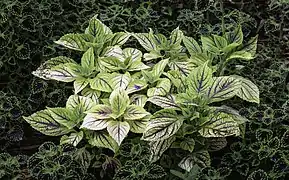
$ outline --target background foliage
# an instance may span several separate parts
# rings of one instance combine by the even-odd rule
[[[254,180],[261,179],[284,179],[289,178],[289,170],[288,163],[289,149],[288,142],[289,138],[288,119],[289,106],[288,95],[289,10],[289,4],[284,0],[230,0],[222,2],[211,0],[154,0],[149,1],[139,0],[109,0],[105,1],[87,0],[7,0],[0,2],[0,132],[0,147],[3,152],[0,156],[0,178],[27,177],[40,178],[29,167],[29,161],[36,163],[46,162],[45,166],[55,167],[48,163],[50,157],[61,158],[58,153],[62,151],[60,146],[53,145],[53,150],[43,152],[39,146],[46,141],[54,141],[57,145],[58,139],[44,136],[33,130],[22,120],[21,115],[29,115],[47,106],[63,106],[66,100],[72,91],[67,84],[51,81],[47,82],[31,75],[32,71],[49,58],[61,55],[65,55],[70,57],[77,56],[71,51],[64,50],[52,42],[63,35],[72,32],[82,32],[87,25],[88,19],[97,14],[102,21],[115,31],[125,30],[131,32],[147,32],[149,28],[166,35],[178,26],[187,35],[196,38],[201,34],[220,33],[222,15],[227,29],[234,27],[237,23],[241,23],[246,37],[250,37],[259,34],[258,49],[257,57],[251,62],[242,62],[231,64],[226,73],[234,73],[251,79],[260,89],[261,101],[260,105],[244,103],[240,105],[231,100],[231,106],[237,109],[241,109],[241,114],[247,117],[250,121],[246,129],[245,139],[228,138],[227,147],[221,151],[211,153],[214,158],[212,169],[204,169],[201,173],[195,172],[200,179],[229,179],[233,178]],[[121,167],[116,177],[122,178],[129,177],[132,172],[130,167],[135,167],[135,163],[145,172],[150,169],[157,170],[159,167],[148,167],[146,162],[141,159],[134,159],[136,152],[146,153],[141,145],[135,149],[128,155],[127,150],[116,159],[104,156],[90,158],[96,158],[98,163],[90,163],[83,166],[84,169],[75,169],[74,165],[66,165],[64,170],[61,165],[54,169],[52,177],[57,177],[57,173],[73,174],[82,170],[89,176],[86,170],[97,176],[105,177],[109,172]],[[169,173],[171,157],[168,155],[163,157],[160,163],[165,169],[168,179],[173,176]],[[165,173],[160,169],[152,174],[159,175]],[[62,158],[74,158],[72,153]]]

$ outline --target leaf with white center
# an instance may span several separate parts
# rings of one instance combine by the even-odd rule
[[[193,152],[195,147],[195,142],[193,138],[186,138],[180,143],[180,147],[184,150],[186,150],[190,152]]]
[[[130,129],[130,125],[127,122],[123,121],[125,122],[117,121],[111,121],[108,123],[107,130],[109,133],[109,135],[118,143],[119,147],[121,143],[127,135]]]
[[[111,114],[112,114],[112,108],[110,106],[102,104],[97,104],[99,105],[96,105],[89,110],[84,113],[92,114],[96,119],[109,119]]]
[[[71,129],[77,125],[78,121],[78,117],[76,116],[75,115],[71,109],[65,108],[48,108],[48,110],[55,121],[56,121],[70,129]]]
[[[194,165],[198,165],[201,168],[209,167],[211,163],[210,155],[209,155],[208,151],[198,151],[200,152],[193,153],[193,154],[186,157],[182,159],[180,163],[177,165],[188,172],[190,172]]]
[[[125,120],[136,120],[141,119],[146,116],[150,115],[150,113],[146,111],[143,107],[135,105],[129,105],[126,110],[123,116]]]
[[[241,83],[240,87],[237,91],[236,95],[242,99],[251,102],[258,103],[258,104],[260,103],[259,94],[259,90],[257,86],[254,83],[247,79],[243,78],[239,76],[235,77],[242,82]]]
[[[118,58],[114,57],[100,57],[99,59],[98,57],[99,68],[101,72],[112,72],[117,71],[121,69],[122,69],[123,64]]]
[[[72,144],[73,146],[77,146],[80,141],[82,140],[84,135],[82,131],[81,131],[77,133],[71,133],[69,136],[65,135],[61,137],[60,141],[60,145],[67,144]]]
[[[50,70],[54,67],[58,65],[68,63],[72,63],[76,64],[76,62],[74,60],[64,56],[59,56],[55,58],[53,58],[51,59],[42,64],[41,65],[37,70],[32,72],[32,74],[40,78],[47,80],[49,80],[49,78]]]
[[[146,88],[148,84],[147,83],[145,80],[136,79],[136,80],[131,81],[126,89],[126,91],[128,94],[136,92],[142,90]]]
[[[183,42],[186,48],[189,52],[191,56],[198,53],[202,53],[202,50],[200,46],[196,40],[191,37],[183,36]]]
[[[69,133],[71,130],[69,129],[65,126],[54,120],[49,111],[50,110],[43,110],[35,113],[30,116],[26,117],[23,117],[25,121],[27,121],[33,128],[42,133],[49,136],[58,136]]]
[[[113,46],[117,45],[121,45],[125,44],[128,39],[129,39],[131,35],[130,33],[122,32],[117,32],[116,34],[115,32],[111,40],[110,41],[110,45]]]
[[[81,70],[79,65],[72,63],[66,63],[64,64],[60,64],[51,68],[46,74],[46,78],[49,79],[55,80],[63,82],[71,82],[75,80],[76,78],[81,77]]]
[[[129,58],[132,60],[129,62],[141,61],[142,57],[142,52],[140,50],[133,48],[127,48],[123,50],[124,59],[125,58]]]
[[[165,68],[167,65],[169,61],[169,59],[165,59],[160,61],[156,64],[155,64],[152,70],[152,74],[154,78],[158,79],[162,74],[163,73]]]
[[[116,74],[113,74],[109,82],[110,86],[111,84],[112,89],[126,89],[128,86],[131,80],[130,74],[128,73],[124,74],[120,74],[114,73]]]
[[[99,102],[99,98],[101,94],[101,92],[90,88],[86,88],[81,91],[81,95],[89,98],[93,100],[94,103],[98,104]]]
[[[130,99],[131,104],[138,105],[136,106],[144,107],[146,103],[148,98],[147,97],[147,96],[140,94],[133,94]]]
[[[149,143],[151,155],[150,156],[150,161],[152,162],[156,162],[162,155],[171,145],[175,140],[176,139],[175,136],[173,136],[166,139],[162,140],[153,141]]]
[[[93,146],[107,148],[115,152],[118,150],[118,145],[116,141],[106,132],[100,131],[93,131],[88,137],[88,143]]]
[[[134,63],[133,61],[129,67],[128,66],[128,71],[138,71],[148,69],[149,69],[151,68],[140,61],[134,61]]]
[[[209,52],[213,54],[217,54],[217,56],[220,52],[220,51],[214,40],[215,39],[211,36],[206,36],[208,37],[202,36],[201,35],[202,46],[203,50]]]
[[[74,82],[73,87],[74,85],[74,93],[76,94],[82,91],[89,83],[89,81],[85,78],[84,78],[80,77],[82,78],[77,78]]]
[[[157,46],[154,40],[149,34],[150,33],[135,33],[134,35],[133,33],[133,38],[134,36],[143,48],[144,48],[148,51],[156,50],[157,48]]]
[[[100,130],[105,129],[108,125],[109,120],[103,119],[99,119],[96,117],[100,115],[99,114],[89,113],[85,116],[85,117],[82,124],[80,128],[83,128],[91,130]]]
[[[227,61],[231,60],[232,59],[239,59],[246,60],[250,60],[254,59],[254,56],[250,53],[243,50],[239,51],[237,51],[232,53],[226,60]]]
[[[63,36],[58,40],[54,43],[61,45],[70,49],[71,49],[79,51],[87,51],[89,48],[89,42],[93,42],[94,37],[92,35],[88,34],[67,34]]]
[[[212,69],[208,67],[207,63],[202,64],[204,65],[198,67],[192,71],[189,75],[187,79],[188,80],[188,84],[192,87],[193,91],[197,93],[201,93],[206,92],[209,87],[212,83],[213,80],[212,75]]]
[[[90,87],[93,89],[103,92],[112,92],[113,89],[109,82],[111,80],[112,76],[110,73],[99,73],[96,77],[90,80]]]
[[[219,113],[211,113],[209,116],[209,120],[203,125],[199,131],[200,134],[204,137],[225,137],[235,135],[237,136],[241,134],[240,133],[239,124],[229,115],[221,112]]]
[[[123,50],[118,46],[109,46],[111,47],[107,47],[104,51],[103,56],[106,57],[114,57],[118,59],[122,62],[124,61],[124,57]]]
[[[95,62],[94,51],[92,47],[88,49],[83,55],[81,59],[81,66],[87,69],[93,70],[93,69],[95,66]]]
[[[215,77],[214,76],[212,85],[208,88],[207,93],[206,92],[209,102],[209,103],[222,101],[233,97],[234,96],[235,96],[240,87],[241,83],[240,80],[237,79],[233,77],[227,76],[222,76],[220,77]]]
[[[193,63],[189,61],[185,61],[181,62],[171,62],[167,65],[169,66],[171,70],[176,70],[180,72],[181,74],[186,76],[191,72],[197,67],[196,64]]]
[[[143,133],[145,131],[147,124],[149,121],[151,116],[149,115],[145,117],[144,118],[133,121],[125,121],[129,123],[130,127],[130,131],[134,133]]]
[[[225,36],[226,40],[230,43],[228,44],[236,43],[240,45],[242,44],[243,40],[243,34],[241,25],[238,25],[238,27],[236,27],[234,31],[225,33]]]
[[[112,32],[109,27],[108,27],[104,24],[98,19],[97,20],[97,15],[95,15],[95,16],[91,18],[89,22],[89,26],[86,28],[85,33],[88,34],[89,34],[95,37],[100,37],[106,34],[112,34]]]
[[[116,118],[120,116],[123,114],[130,103],[129,97],[125,91],[126,90],[120,89],[115,89],[111,94],[109,98],[109,101],[112,108],[113,114],[115,115],[115,119]]]
[[[179,27],[178,27],[172,31],[170,37],[170,44],[173,45],[180,45],[181,42],[183,37],[183,33],[180,29],[179,31]]]
[[[163,140],[168,138],[174,135],[179,129],[183,123],[183,118],[178,115],[174,110],[165,109],[159,111],[155,113],[148,124],[144,133],[142,139],[148,141],[152,141]]]
[[[66,108],[73,110],[75,110],[76,107],[79,107],[81,112],[79,113],[82,113],[89,110],[90,109],[96,105],[94,101],[91,98],[83,96],[75,95],[71,95],[68,99],[66,103]]]
[[[154,96],[150,97],[147,101],[148,101],[156,105],[166,109],[180,109],[179,105],[176,102],[174,95],[173,95],[170,94],[165,97],[159,96]]]

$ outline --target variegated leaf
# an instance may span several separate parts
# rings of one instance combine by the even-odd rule
[[[162,140],[153,141],[149,143],[150,149],[151,154],[150,159],[151,162],[156,162],[162,155],[171,145],[175,140],[176,139],[175,136],[173,136],[166,139]]]
[[[73,95],[69,97],[66,103],[66,108],[73,110],[75,110],[76,107],[80,107],[79,111],[80,110],[81,112],[79,113],[82,113],[89,110],[90,109],[94,106],[96,105],[94,101],[91,98],[83,96],[75,95]]]
[[[89,81],[85,78],[77,78],[74,82],[73,87],[74,85],[74,93],[76,94],[82,91],[89,83]]]
[[[100,130],[104,129],[108,126],[109,120],[105,119],[107,118],[98,119],[99,114],[95,113],[96,114],[92,113],[88,113],[85,117],[82,124],[80,128],[83,128],[91,130]]]
[[[93,42],[94,37],[92,35],[88,34],[65,34],[67,35],[62,36],[59,40],[55,41],[55,43],[71,49],[79,51],[87,51],[89,48],[89,43],[87,42]]]
[[[110,73],[99,73],[96,77],[90,80],[90,87],[93,89],[104,92],[112,92],[113,89],[109,82],[111,78],[112,78]]]
[[[129,58],[132,60],[129,62],[141,61],[142,57],[142,52],[140,50],[133,48],[125,48],[123,51],[124,58]]]
[[[144,107],[146,103],[148,98],[147,97],[147,96],[140,94],[133,94],[130,99],[131,104],[134,104],[141,107]]]
[[[97,104],[99,105],[96,105],[89,110],[84,113],[92,114],[96,119],[109,119],[111,114],[112,114],[112,108],[110,106],[102,104]]]
[[[236,95],[242,99],[250,102],[254,102],[259,104],[260,101],[259,96],[259,90],[257,86],[254,83],[247,79],[243,78],[239,76],[235,77],[242,82],[241,83],[240,87],[237,91]]]
[[[119,70],[123,68],[123,64],[118,58],[114,57],[100,57],[99,59],[98,57],[99,68],[101,72],[114,72]]]
[[[128,73],[124,74],[120,74],[114,73],[116,74],[113,74],[109,82],[109,83],[113,89],[126,89],[128,86],[131,80],[130,74]]]
[[[121,45],[125,44],[128,39],[130,38],[131,34],[126,32],[117,32],[116,34],[115,32],[110,42],[110,45],[113,46],[117,45]]]
[[[76,64],[72,63],[66,63],[64,64],[60,64],[51,68],[51,69],[45,72],[45,77],[46,79],[50,79],[65,82],[71,82],[75,80],[76,78],[81,77],[81,73],[80,66]]]
[[[202,53],[202,50],[200,46],[196,40],[191,37],[183,36],[183,42],[186,48],[189,52],[191,56],[195,54]]]
[[[137,79],[132,81],[131,81],[126,89],[126,91],[128,94],[132,93],[145,89],[147,86],[147,82],[144,80]]]
[[[116,116],[113,118],[116,118],[122,115],[125,111],[129,104],[130,104],[129,97],[125,91],[126,90],[120,89],[115,89],[111,94],[109,98],[109,101],[112,108],[113,114]]]
[[[126,121],[129,123],[130,127],[130,131],[134,133],[142,133],[144,132],[148,122],[150,120],[150,116],[148,116],[144,117],[144,118],[133,121]]]
[[[114,57],[118,59],[122,62],[124,61],[124,57],[123,50],[118,46],[109,46],[111,47],[107,47],[103,54],[104,57]]]
[[[93,100],[94,103],[98,104],[99,102],[99,98],[101,94],[101,92],[90,88],[86,88],[82,90],[81,95],[89,98]]]
[[[94,51],[92,47],[88,49],[83,55],[81,59],[81,66],[87,69],[93,70],[93,69],[95,66],[95,62]]]
[[[118,150],[118,145],[116,141],[106,132],[100,131],[93,131],[95,132],[91,132],[91,133],[88,137],[88,143],[93,146],[105,148],[107,148],[115,152]]]
[[[108,131],[110,136],[116,141],[119,146],[127,135],[130,129],[130,126],[127,122],[123,121],[124,122],[119,121],[111,121],[108,123],[107,130]]]
[[[77,125],[78,123],[78,117],[76,116],[75,115],[71,109],[65,108],[48,108],[48,110],[55,121],[56,121],[70,129],[71,129]]]
[[[98,19],[97,20],[97,15],[95,15],[95,16],[91,18],[89,22],[89,26],[86,28],[85,33],[88,34],[89,34],[95,37],[100,37],[106,34],[112,34],[112,32],[109,27],[108,27],[104,24]]]
[[[165,97],[157,96],[155,96],[151,97],[147,100],[154,104],[163,108],[168,109],[180,109],[179,105],[176,103],[174,95],[173,95],[170,94]]]
[[[82,140],[84,135],[82,131],[75,133],[71,133],[69,136],[65,135],[61,137],[60,141],[60,145],[67,144],[72,144],[73,146],[77,146],[80,141]]]
[[[146,116],[150,115],[150,113],[146,111],[143,107],[135,105],[129,105],[126,110],[123,116],[125,120],[136,120],[144,118]]]
[[[144,48],[148,51],[156,50],[157,48],[157,46],[153,38],[149,36],[149,33],[136,33],[132,35],[136,38],[143,48]]]
[[[182,159],[180,163],[177,165],[188,172],[190,172],[192,168],[193,168],[195,164],[199,166],[201,168],[209,167],[211,163],[210,155],[209,155],[208,151],[199,151]]]
[[[192,70],[197,67],[196,64],[193,63],[189,61],[185,61],[181,62],[171,62],[167,65],[169,66],[171,70],[175,70],[179,71],[182,75],[187,76],[190,72],[194,71]]]
[[[183,33],[180,29],[179,31],[179,27],[178,27],[172,31],[170,37],[170,44],[173,45],[180,45],[181,42],[183,38]]]

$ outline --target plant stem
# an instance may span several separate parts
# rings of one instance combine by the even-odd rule
[[[222,29],[222,35],[226,34],[225,33],[225,28],[224,15],[223,1],[221,0],[220,1],[220,9],[222,13],[222,18],[221,19],[222,23],[221,21],[222,25],[221,23],[222,27],[221,26]]]

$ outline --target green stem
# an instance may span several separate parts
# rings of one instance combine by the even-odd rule
[[[222,22],[222,28],[221,26],[222,30],[222,35],[226,34],[225,33],[225,28],[224,15],[223,1],[221,0],[220,1],[220,9],[222,13],[222,15],[221,22],[222,20],[221,24]]]

